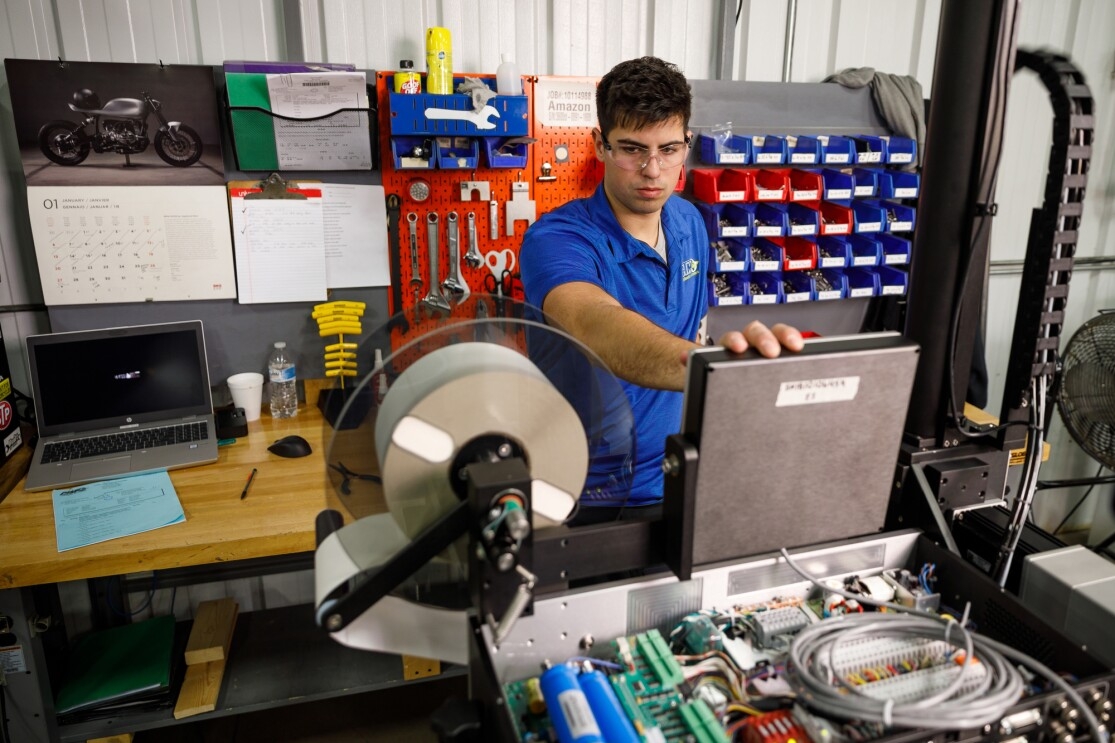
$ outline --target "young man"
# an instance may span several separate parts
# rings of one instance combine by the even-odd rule
[[[698,331],[708,307],[706,279],[709,239],[697,209],[673,192],[688,153],[692,134],[688,128],[692,97],[688,82],[676,66],[651,56],[619,63],[601,79],[596,94],[599,128],[592,131],[596,155],[604,164],[604,180],[591,197],[569,203],[543,216],[527,232],[521,249],[520,267],[527,303],[541,308],[549,319],[593,350],[622,382],[633,412],[636,443],[630,496],[617,501],[595,485],[605,474],[591,471],[579,522],[613,519],[619,509],[660,504],[663,485],[661,467],[666,437],[679,431],[687,354],[697,346]],[[728,332],[719,343],[738,353],[752,346],[768,357],[778,356],[782,347],[799,351],[803,343],[799,331],[781,324],[769,329],[755,321],[741,331]]]

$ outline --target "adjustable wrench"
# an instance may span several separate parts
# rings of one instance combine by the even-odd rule
[[[458,228],[458,215],[454,210],[447,214],[447,225],[449,266],[447,278],[442,282],[441,287],[444,295],[448,298],[458,302],[466,300],[470,294],[470,290],[460,273],[459,235]]]
[[[475,214],[471,212],[467,216],[468,226],[468,236],[469,244],[468,249],[464,257],[466,263],[471,267],[478,268],[483,265],[483,258],[478,249],[478,241]]]
[[[499,111],[491,105],[486,105],[478,111],[467,111],[437,108],[426,108],[424,114],[427,119],[450,120],[459,120],[471,123],[479,130],[494,129],[498,125],[490,119],[500,117]]]
[[[441,293],[439,286],[438,258],[439,254],[439,227],[438,216],[436,212],[427,213],[429,264],[430,275],[427,294],[419,303],[435,315],[449,312],[450,308],[449,303]]]
[[[418,215],[411,211],[407,216],[409,231],[409,242],[411,274],[410,283],[412,285],[415,298],[415,303],[417,306],[418,298],[423,281],[419,274],[420,270],[418,260],[418,240],[417,227]]]

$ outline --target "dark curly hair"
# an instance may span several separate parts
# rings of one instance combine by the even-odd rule
[[[596,93],[597,115],[602,133],[607,136],[614,127],[622,127],[637,130],[679,117],[687,130],[691,112],[692,94],[687,80],[676,65],[654,57],[648,56],[619,63],[600,79]]]

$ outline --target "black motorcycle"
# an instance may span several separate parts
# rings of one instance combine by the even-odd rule
[[[76,165],[86,160],[91,148],[97,152],[115,152],[127,155],[142,153],[150,143],[148,136],[148,117],[154,113],[160,126],[154,136],[154,148],[161,159],[172,166],[187,167],[198,161],[202,153],[202,141],[195,130],[179,122],[168,122],[160,111],[162,105],[146,92],[141,93],[143,99],[116,98],[109,101],[102,107],[99,97],[92,90],[84,89],[74,93],[70,109],[85,116],[80,124],[65,120],[50,121],[41,128],[38,135],[39,148],[47,158],[60,165]]]

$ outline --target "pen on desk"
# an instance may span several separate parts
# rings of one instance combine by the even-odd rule
[[[248,493],[248,490],[257,472],[257,468],[253,468],[249,476],[240,496],[241,500],[245,499]]]

